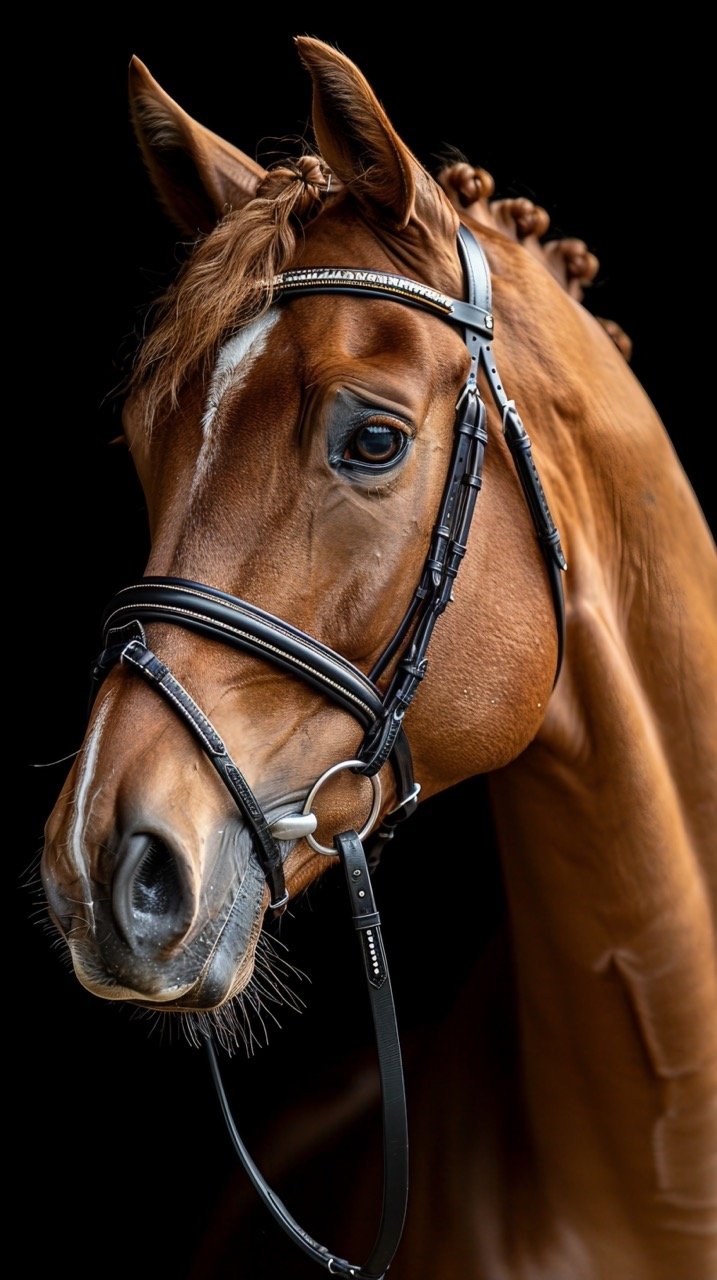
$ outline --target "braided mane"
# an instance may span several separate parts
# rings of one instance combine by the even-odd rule
[[[456,209],[467,213],[478,222],[519,242],[549,271],[565,291],[578,302],[582,302],[586,289],[591,285],[599,270],[599,261],[582,240],[573,237],[548,240],[544,238],[551,227],[548,212],[526,197],[494,199],[495,183],[493,177],[484,169],[461,160],[444,165],[436,179]],[[625,359],[629,361],[632,353],[632,341],[617,322],[603,317],[595,317],[603,326]]]
[[[257,189],[256,196],[242,208],[228,212],[205,238],[198,240],[181,273],[157,305],[156,322],[139,351],[129,389],[143,388],[147,428],[176,406],[181,387],[196,370],[209,368],[218,346],[228,332],[257,317],[271,305],[272,292],[267,282],[288,266],[294,254],[300,225],[315,212],[329,184],[323,162],[310,155],[272,169]]]

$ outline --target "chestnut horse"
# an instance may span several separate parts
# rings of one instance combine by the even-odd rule
[[[458,394],[469,360],[459,333],[426,312],[379,299],[319,295],[272,305],[267,282],[285,269],[337,264],[406,276],[454,298],[464,296],[456,230],[471,228],[489,260],[494,289],[495,349],[506,389],[519,402],[568,559],[566,659],[556,688],[557,630],[545,567],[498,417],[489,405],[485,482],[452,604],[434,631],[427,677],[405,720],[423,800],[477,774],[489,774],[508,903],[517,1065],[509,1086],[511,1123],[484,1098],[493,1050],[464,995],[449,1044],[475,1070],[476,1096],[455,1089],[420,1121],[433,1156],[415,1150],[416,1192],[392,1274],[404,1280],[703,1280],[717,1274],[717,967],[716,963],[717,627],[715,551],[703,516],[657,415],[610,336],[573,295],[595,267],[580,249],[542,249],[543,215],[525,201],[491,202],[487,174],[458,165],[436,183],[403,144],[357,67],[330,46],[302,37],[297,46],[311,77],[317,154],[269,172],[190,118],[135,60],[130,73],[133,120],[147,167],[166,210],[195,245],[138,355],[123,426],[145,492],[153,539],[147,574],[202,581],[282,617],[368,673],[397,629],[421,573],[446,476]],[[173,1010],[177,1018],[224,1007],[250,990],[268,895],[246,823],[183,723],[122,663],[103,682],[80,753],[48,823],[42,872],[52,916],[68,942],[79,981],[102,998]],[[295,806],[330,765],[356,756],[362,727],[318,691],[259,658],[157,620],[147,627],[148,640],[215,724],[265,811]],[[471,832],[453,831],[438,885],[427,887],[430,920],[456,902],[470,920]],[[320,838],[362,825],[371,794],[369,780],[343,771],[322,791]],[[283,843],[285,883],[294,897],[333,863],[296,837]],[[389,766],[382,768],[382,815],[397,802]],[[434,1153],[461,1148],[446,1167]]]

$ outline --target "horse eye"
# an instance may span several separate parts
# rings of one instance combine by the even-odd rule
[[[367,464],[384,464],[397,458],[407,444],[407,438],[404,432],[388,424],[364,424],[356,431],[349,441],[344,454],[345,461]]]

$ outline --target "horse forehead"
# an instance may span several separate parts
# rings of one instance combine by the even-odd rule
[[[410,411],[420,414],[426,411],[428,401],[447,388],[457,389],[465,373],[468,359],[465,346],[459,334],[441,319],[396,301],[369,297],[358,298],[329,293],[293,299],[285,308],[287,313],[286,333],[291,348],[300,354],[302,379],[306,390],[315,393],[329,391],[342,384],[353,384],[403,405]]]
[[[460,376],[466,357],[462,341],[441,321],[390,301],[319,295],[295,300],[291,307],[278,303],[225,341],[217,353],[205,392],[202,423],[205,452],[220,429],[220,406],[230,395],[233,402],[244,393],[265,398],[285,396],[290,383],[318,394],[350,381],[398,402],[410,398],[417,408],[445,382],[454,383]]]
[[[206,392],[202,429],[205,442],[211,437],[218,409],[224,396],[230,387],[235,388],[245,381],[253,365],[265,349],[271,332],[278,321],[280,314],[278,308],[271,308],[228,338],[220,348],[216,356]]]
[[[380,362],[385,372],[392,366],[398,378],[420,374],[424,380],[449,372],[451,378],[458,376],[466,352],[459,335],[439,319],[392,301],[319,294],[302,299],[294,299],[290,307],[279,301],[260,317],[226,339],[217,354],[206,395],[205,419],[212,416],[216,400],[231,387],[232,394],[247,382],[256,364],[257,385],[266,383],[267,363],[257,361],[269,342],[277,357],[271,376],[280,383],[295,365],[294,356],[300,355],[307,383],[331,378],[346,360]],[[293,266],[297,268],[334,265],[368,271],[407,273],[430,284],[431,264],[418,257],[415,264],[396,260],[393,246],[341,204],[309,227]],[[456,247],[452,241],[450,251],[460,276]]]
[[[300,318],[293,337],[310,359],[316,358],[319,365],[334,354],[372,357],[383,355],[397,364],[428,372],[437,362],[431,355],[450,358],[451,349],[455,350],[455,369],[451,361],[451,374],[456,376],[465,350],[459,333],[439,318],[422,312],[404,301],[314,293],[311,297],[293,299],[290,310]],[[354,210],[342,202],[310,225],[291,269],[333,267],[378,274],[397,274],[423,283],[429,287],[444,290],[447,284],[436,279],[436,263],[445,257],[455,262],[455,280],[450,287],[457,297],[463,294],[463,275],[454,236],[444,247],[434,240],[427,255],[424,242],[395,238],[357,217]]]

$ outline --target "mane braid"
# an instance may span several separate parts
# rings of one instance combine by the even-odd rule
[[[319,170],[319,162],[302,157],[293,168],[286,164],[270,171],[257,190],[257,196],[241,209],[228,212],[206,237],[199,241],[175,282],[158,304],[157,321],[139,351],[130,382],[130,392],[142,387],[145,398],[145,423],[151,433],[154,422],[177,406],[179,393],[190,376],[199,370],[207,372],[224,337],[270,308],[273,295],[269,281],[288,266],[294,254],[301,218],[311,213],[326,190],[325,182],[310,181]]]

